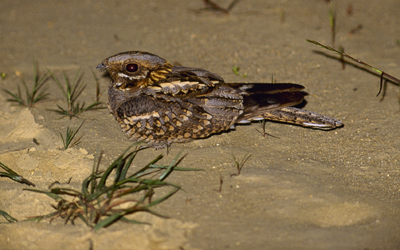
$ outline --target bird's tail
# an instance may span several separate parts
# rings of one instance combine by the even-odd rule
[[[286,107],[265,112],[262,116],[263,119],[282,122],[295,124],[300,125],[306,127],[310,127],[318,129],[328,130],[337,128],[343,126],[343,124],[340,120],[327,116],[293,107]],[[253,120],[258,118],[256,117],[249,119]]]
[[[343,126],[343,124],[340,120],[316,113],[292,107],[303,102],[304,95],[300,92],[303,88],[303,86],[295,84],[255,84],[253,85],[237,85],[239,89],[245,91],[244,97],[244,111],[238,118],[236,122],[239,123],[246,123],[264,119],[300,125],[306,127],[310,127],[319,129],[328,130]]]

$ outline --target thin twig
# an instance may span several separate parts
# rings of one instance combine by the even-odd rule
[[[306,39],[306,41],[312,43],[321,47],[327,49],[336,53],[351,60],[364,66],[380,74],[380,88],[378,93],[377,96],[379,96],[383,88],[384,80],[385,79],[392,81],[399,85],[400,85],[400,80],[395,77],[380,70],[364,62],[359,59],[357,59],[343,52],[341,52],[333,48],[312,40]]]

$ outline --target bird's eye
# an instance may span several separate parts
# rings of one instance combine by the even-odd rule
[[[126,66],[126,70],[129,72],[136,72],[138,69],[139,68],[137,64],[127,64]]]

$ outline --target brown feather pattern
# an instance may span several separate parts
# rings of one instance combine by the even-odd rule
[[[341,121],[333,118],[293,107],[303,101],[304,96],[300,91],[304,89],[302,85],[286,83],[278,84],[228,84],[219,76],[203,69],[178,66],[174,66],[164,59],[151,53],[135,51],[130,51],[117,54],[106,59],[97,67],[109,74],[111,78],[108,92],[109,96],[109,109],[113,114],[128,138],[134,141],[142,140],[155,147],[164,147],[175,142],[185,142],[192,139],[208,137],[212,134],[228,130],[234,127],[236,123],[244,123],[256,120],[265,119],[296,124],[319,129],[333,129],[343,125]]]

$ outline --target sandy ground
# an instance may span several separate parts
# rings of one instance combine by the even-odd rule
[[[278,123],[267,123],[266,132],[274,136],[263,136],[255,130],[261,128],[261,124],[242,126],[233,131],[184,144],[174,144],[170,151],[149,149],[142,152],[135,163],[139,166],[161,153],[165,155],[163,162],[168,163],[180,152],[188,154],[180,166],[202,168],[201,172],[175,172],[168,179],[184,189],[155,209],[171,218],[167,220],[148,215],[140,215],[153,225],[132,225],[121,222],[95,233],[83,224],[65,225],[61,221],[26,222],[0,225],[0,249],[89,249],[90,240],[94,249],[400,249],[400,232],[399,129],[400,125],[398,87],[389,83],[385,100],[376,97],[380,77],[348,64],[344,70],[338,61],[315,51],[330,54],[304,40],[308,38],[331,45],[328,4],[321,0],[298,1],[290,0],[241,0],[229,15],[197,10],[203,7],[202,1],[89,1],[15,1],[3,0],[0,4],[0,70],[8,75],[0,83],[0,88],[16,91],[21,78],[31,83],[33,57],[38,63],[42,73],[49,69],[61,78],[63,70],[72,78],[80,67],[87,87],[80,99],[89,103],[95,92],[91,70],[106,57],[127,50],[149,51],[181,65],[205,68],[222,76],[228,82],[271,82],[271,77],[278,82],[292,82],[305,85],[308,93],[306,109],[341,119],[345,124],[344,128],[327,132]],[[30,109],[11,106],[4,92],[0,92],[0,161],[44,189],[53,181],[66,182],[72,176],[71,186],[77,188],[90,171],[96,149],[104,151],[102,166],[106,166],[130,144],[108,110],[90,111],[70,120],[46,110],[63,104],[62,94],[53,81],[48,81],[50,99]],[[340,0],[334,2],[337,10],[337,27],[336,46],[342,45],[347,52],[395,76],[400,77],[400,28],[400,1]],[[25,187],[3,177],[0,181],[0,208],[20,220],[52,211],[50,198],[21,190]],[[66,151],[61,150],[62,143],[58,132],[65,133],[66,127],[77,125],[85,121],[81,130],[84,135],[81,144]],[[239,177],[230,177],[235,171],[233,155],[241,159],[248,153],[253,153]],[[245,79],[232,73],[232,66],[240,66],[240,72],[249,74]],[[96,71],[104,91],[109,81]],[[218,192],[221,175],[223,180],[222,191]],[[215,1],[226,7],[228,0]],[[360,25],[362,29],[353,33],[349,32]],[[101,100],[107,101],[105,92]],[[350,3],[353,13],[348,13]],[[40,145],[33,144],[34,137]]]

